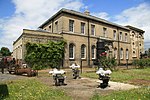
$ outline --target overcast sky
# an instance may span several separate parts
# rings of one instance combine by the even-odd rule
[[[87,9],[90,11],[90,14],[98,17],[103,18],[109,21],[114,22],[121,25],[130,25],[143,29],[145,32],[144,36],[145,40],[145,48],[150,48],[150,0],[0,0],[0,48],[3,47],[8,47],[10,48],[12,52],[12,47],[13,41],[15,41],[22,33],[23,29],[35,29],[49,18],[59,10],[62,8],[66,8],[82,12]]]

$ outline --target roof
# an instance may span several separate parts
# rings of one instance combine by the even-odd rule
[[[128,25],[124,27],[128,27],[130,29],[140,32],[144,33],[145,31],[142,30],[138,28]]]
[[[66,13],[74,15],[85,18],[93,20],[107,24],[121,28],[128,30],[130,30],[126,27],[122,26],[115,23],[110,22],[106,20],[90,15],[87,15],[83,13],[72,10],[68,10],[68,9],[63,8],[60,10],[54,15],[46,21],[41,25],[38,27],[41,28],[47,24],[53,19],[57,16],[61,14],[62,13]]]
[[[27,29],[23,29],[23,33],[18,37],[16,41],[13,42],[13,46],[18,40],[21,40],[19,39],[23,37],[22,36],[27,34],[30,35],[28,34],[32,35],[36,35],[41,36],[39,35],[44,36],[51,36],[61,38],[63,38],[61,34],[48,32],[48,31],[40,29],[34,30]]]

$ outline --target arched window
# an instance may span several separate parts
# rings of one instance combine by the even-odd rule
[[[122,32],[120,32],[120,41],[122,41],[122,36],[123,38],[122,33]]]
[[[94,44],[91,49],[92,57],[92,59],[95,59],[95,55],[96,51]]]
[[[133,57],[136,57],[136,51],[134,49],[132,56],[133,54]]]
[[[114,58],[117,59],[117,48],[115,48],[114,51]]]
[[[121,47],[120,52],[120,59],[123,59],[123,49]]]
[[[125,34],[125,42],[129,41],[128,40],[128,36],[126,32]]]
[[[86,57],[86,47],[83,43],[83,45],[81,45],[81,59],[85,59]]]
[[[74,44],[70,44],[69,47],[69,57],[70,59],[74,59],[75,48]]]
[[[127,48],[126,51],[126,59],[129,59],[129,52]]]

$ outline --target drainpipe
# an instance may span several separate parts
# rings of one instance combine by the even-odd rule
[[[54,19],[52,19],[52,34],[53,32],[53,25]]]
[[[89,18],[88,20],[88,66],[90,66],[90,37],[89,24]]]
[[[119,38],[120,34],[119,36],[119,30],[117,26],[118,38],[118,65],[120,65],[120,42]]]

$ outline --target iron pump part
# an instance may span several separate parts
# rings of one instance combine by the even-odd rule
[[[112,72],[109,70],[105,70],[107,71],[103,70],[103,68],[99,68],[99,70],[95,73],[99,75],[99,80],[102,80],[102,83],[99,84],[101,85],[97,86],[101,88],[106,88],[108,85],[109,79],[110,81],[110,76],[109,76]]]
[[[75,63],[75,64],[70,65],[72,66],[68,66],[72,69],[73,73],[73,79],[75,79],[79,78],[80,79],[81,78],[79,74],[80,70],[79,71],[80,66]]]
[[[48,71],[50,72],[48,73],[53,75],[53,78],[55,86],[68,85],[64,83],[66,76],[64,76],[65,72],[64,70],[53,69],[53,71]]]

